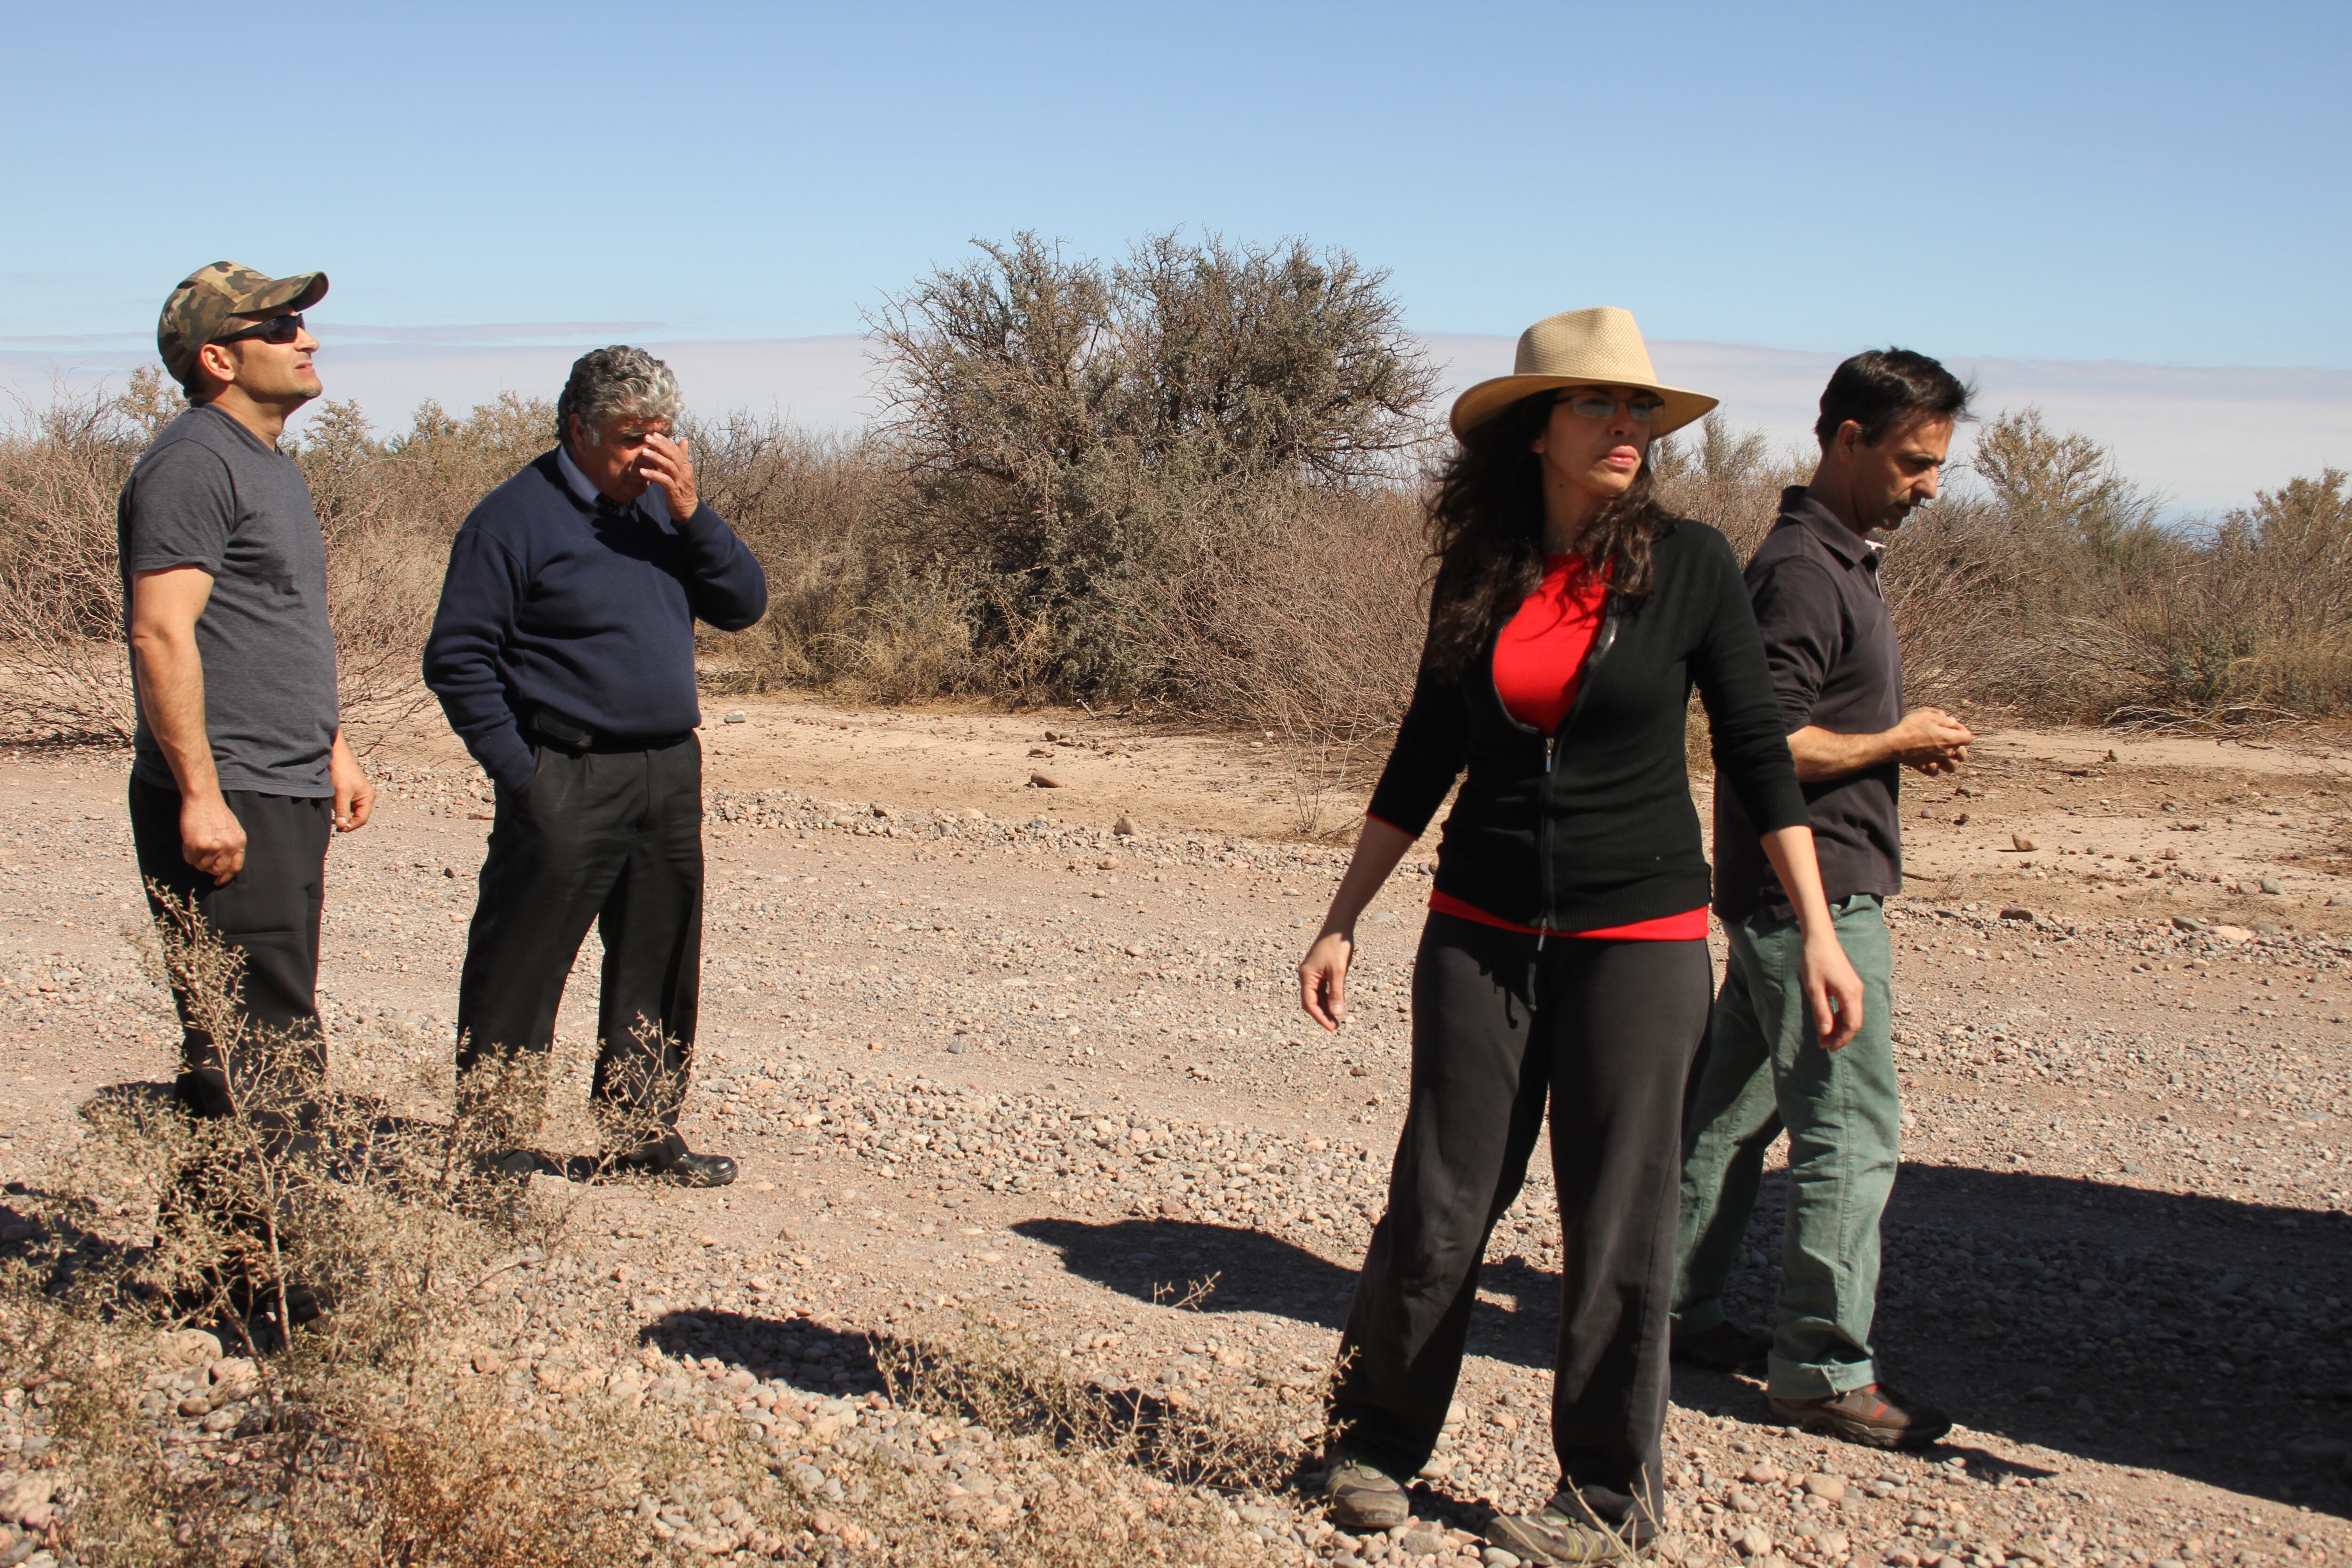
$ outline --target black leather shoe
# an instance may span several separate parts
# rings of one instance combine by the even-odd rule
[[[1719,1372],[1762,1375],[1767,1370],[1768,1359],[1773,1342],[1771,1336],[1726,1321],[1703,1332],[1686,1334],[1677,1330],[1671,1336],[1670,1359]]]
[[[738,1176],[738,1167],[732,1159],[723,1155],[691,1152],[677,1134],[671,1134],[629,1151],[607,1152],[604,1161],[607,1168],[665,1176],[681,1186],[715,1187],[731,1184]]]

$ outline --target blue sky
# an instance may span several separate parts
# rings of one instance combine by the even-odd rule
[[[2352,305],[2343,286],[2352,231],[2352,102],[2339,74],[2352,49],[2352,5],[2327,4],[1740,5],[373,5],[293,9],[269,30],[152,5],[7,5],[11,56],[0,337],[142,331],[171,280],[220,255],[272,269],[325,267],[336,283],[329,320],[395,326],[634,322],[699,338],[855,331],[862,306],[982,236],[1032,227],[1101,253],[1150,228],[1186,224],[1263,240],[1300,233],[1390,268],[1419,331],[1505,334],[1551,310],[1604,299],[1633,307],[1653,335],[1830,353],[1893,339],[1942,353],[2352,369]]]
[[[2352,460],[2352,184],[2351,4],[1906,4],[953,5],[346,5],[286,11],[271,30],[149,4],[0,4],[14,70],[0,103],[0,391],[37,401],[51,381],[117,377],[150,357],[154,310],[177,278],[220,257],[279,272],[323,267],[334,289],[317,312],[329,387],[393,425],[425,395],[461,407],[508,386],[545,395],[577,345],[624,339],[674,346],[695,401],[772,406],[817,424],[867,417],[860,313],[980,237],[1031,228],[1096,256],[1171,226],[1263,242],[1300,235],[1390,269],[1412,328],[1442,346],[1451,383],[1507,367],[1510,337],[1540,315],[1599,301],[1632,307],[1671,369],[1705,366],[1736,423],[1801,439],[1820,367],[1860,347],[1898,342],[1981,370],[1993,408],[2039,401],[2187,511],[2239,503],[2257,486]]]

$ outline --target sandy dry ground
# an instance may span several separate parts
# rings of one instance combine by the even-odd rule
[[[593,1188],[581,1208],[602,1273],[515,1286],[515,1367],[572,1364],[591,1320],[652,1334],[688,1386],[772,1419],[782,1388],[835,1396],[871,1387],[858,1340],[971,1304],[1014,1310],[1077,1369],[1174,1395],[1219,1380],[1296,1390],[1328,1360],[1404,1105],[1407,979],[1428,865],[1410,862],[1363,925],[1354,1021],[1335,1038],[1304,1026],[1288,973],[1344,862],[1345,846],[1298,833],[1342,826],[1357,803],[1306,785],[1274,746],[1070,714],[879,713],[775,700],[712,710],[705,1027],[688,1139],[742,1160],[744,1182],[722,1194]],[[2336,751],[2007,732],[1957,780],[1914,785],[1904,801],[1916,880],[1895,911],[1908,1148],[1888,1226],[1882,1340],[1894,1382],[1943,1402],[1963,1425],[1928,1455],[1883,1457],[1769,1427],[1755,1384],[1684,1372],[1667,1447],[1684,1552],[1830,1563],[2333,1562],[2352,1557],[2342,1465],[2352,1431],[2352,1173],[2349,1170],[2352,757]],[[16,1000],[0,1051],[0,1178],[37,1184],[76,1135],[74,1108],[104,1084],[165,1075],[170,1027],[122,933],[136,919],[119,756],[0,757],[0,986]],[[331,1030],[388,1032],[421,1058],[445,1051],[488,793],[444,739],[379,754],[380,821],[331,853],[323,991]],[[1481,1508],[1527,1505],[1552,1484],[1543,1419],[1559,1229],[1539,1153],[1536,1178],[1495,1238],[1455,1425],[1426,1475],[1429,1519],[1475,1529]],[[1458,1535],[1347,1542],[1297,1498],[1264,1500],[1236,1520],[1289,1552],[1354,1557],[1465,1552]],[[1734,1306],[1760,1318],[1778,1238],[1771,1179]],[[592,1018],[593,938],[561,1027],[576,1043]]]

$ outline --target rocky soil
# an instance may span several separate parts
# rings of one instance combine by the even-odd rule
[[[568,1182],[579,1149],[548,1148],[537,1181],[571,1203],[571,1247],[511,1258],[481,1287],[506,1329],[441,1348],[451,1377],[496,1380],[523,1409],[592,1404],[634,1420],[746,1425],[826,1523],[797,1542],[764,1531],[730,1496],[614,1484],[608,1507],[677,1551],[756,1557],[856,1550],[875,1488],[924,1489],[979,1519],[1040,1507],[1034,1447],[891,1405],[877,1366],[943,1322],[1003,1318],[1076,1378],[1175,1407],[1224,1401],[1306,1439],[1403,1107],[1408,973],[1429,866],[1411,861],[1364,923],[1350,1026],[1335,1037],[1305,1026],[1289,973],[1346,858],[1343,846],[1284,836],[1344,805],[1243,742],[1044,718],[864,714],[779,701],[712,731],[705,1021],[688,1138],[741,1160],[744,1181],[719,1194]],[[2352,886],[2341,878],[2348,767],[2332,752],[2024,734],[1992,736],[1980,766],[1906,795],[1916,880],[1894,909],[1907,1151],[1887,1229],[1882,1342],[1895,1384],[1944,1404],[1962,1425],[1928,1454],[1882,1456],[1771,1426],[1755,1384],[1684,1370],[1668,1433],[1674,1558],[1918,1565],[2317,1563],[2352,1557],[2343,1462],[2352,1428],[2347,991]],[[15,754],[0,777],[0,1161],[25,1213],[79,1136],[74,1109],[106,1084],[167,1076],[170,1027],[123,932],[138,924],[117,756]],[[1294,1489],[1231,1497],[1224,1523],[1278,1558],[1471,1560],[1486,1514],[1534,1505],[1554,1484],[1545,1420],[1558,1268],[1556,1212],[1539,1152],[1528,1191],[1494,1239],[1456,1411],[1409,1530],[1352,1540]],[[331,1031],[383,1039],[422,1061],[446,1052],[457,969],[487,821],[486,787],[441,746],[380,754],[381,819],[331,854],[323,986]],[[269,1425],[238,1347],[179,1334],[122,1368],[180,1463],[227,1475]],[[0,1563],[39,1561],[77,1483],[48,1450],[55,1388],[0,1392]],[[1762,1321],[1777,1242],[1775,1176],[1753,1231],[1734,1310]],[[593,1020],[593,952],[559,1028],[577,1042]],[[0,1214],[0,1247],[43,1244],[21,1217]]]

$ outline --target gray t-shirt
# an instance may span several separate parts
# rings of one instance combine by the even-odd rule
[[[194,628],[204,674],[207,731],[222,789],[294,796],[331,796],[330,755],[339,726],[335,650],[328,616],[324,539],[304,479],[296,463],[218,410],[199,405],[176,417],[144,452],[119,498],[118,530],[127,619],[134,574],[181,566],[200,567],[215,579],[209,600]],[[170,789],[175,781],[142,710],[134,742],[133,777]]]

